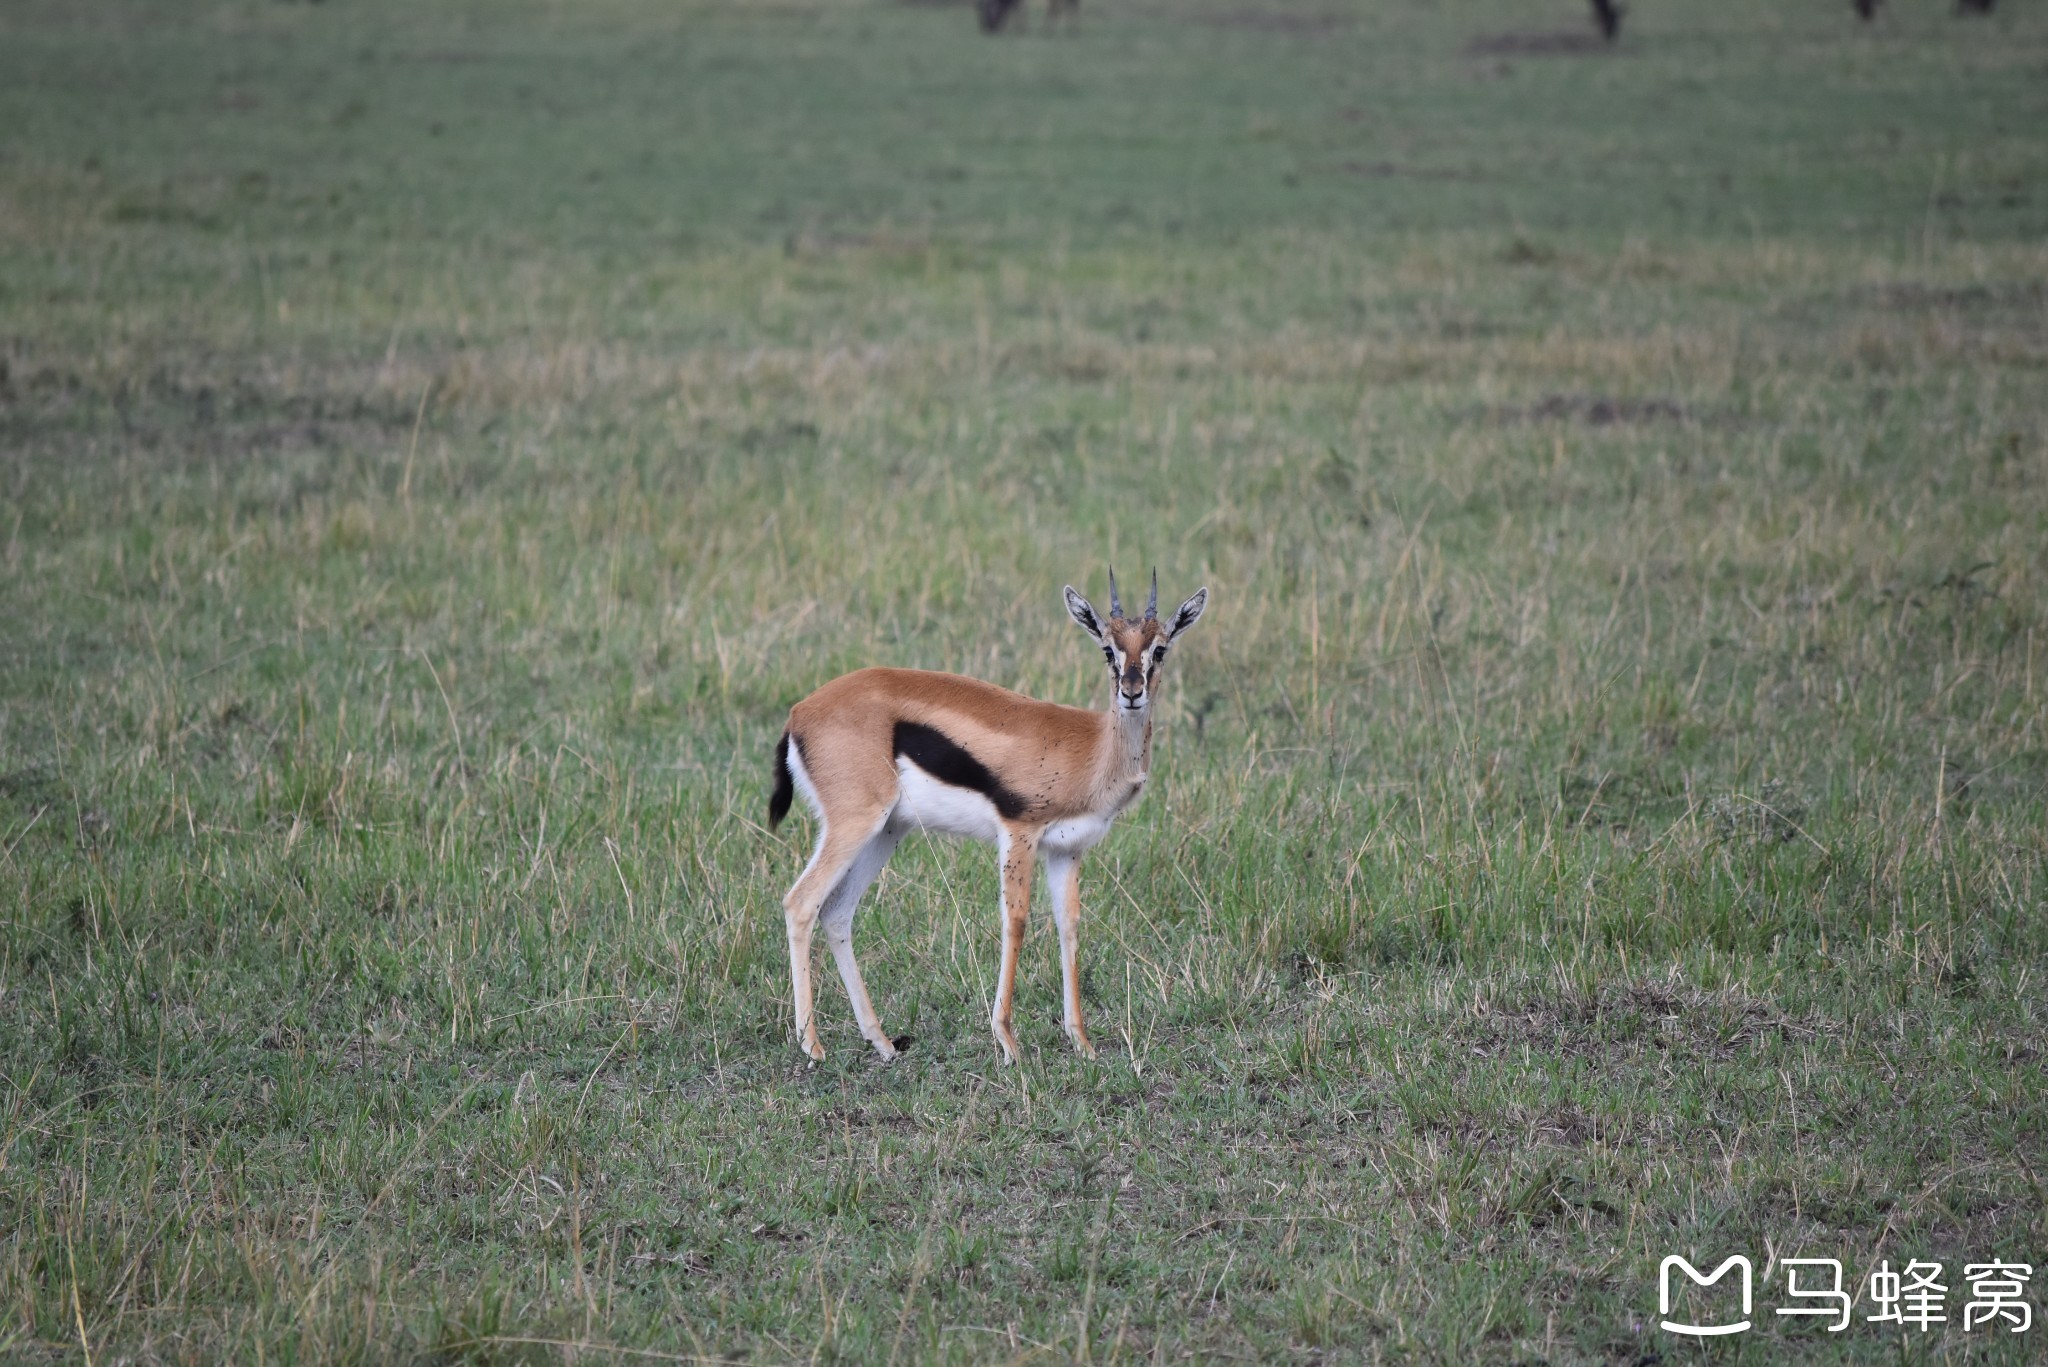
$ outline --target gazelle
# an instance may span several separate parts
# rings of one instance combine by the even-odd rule
[[[1022,11],[1022,0],[977,0],[977,13],[981,28],[988,33],[997,33],[1004,27],[1013,11]],[[1046,14],[1048,35],[1056,33],[1058,21],[1063,14],[1067,16],[1070,30],[1078,33],[1078,15],[1080,0],[1047,0]]]
[[[1111,572],[1108,622],[1070,585],[1063,590],[1068,613],[1100,646],[1115,685],[1106,713],[1043,702],[990,683],[949,673],[893,668],[867,668],[835,679],[795,705],[776,749],[770,828],[780,825],[799,790],[819,821],[816,852],[784,900],[797,1037],[813,1061],[824,1057],[814,1018],[810,963],[813,934],[821,922],[863,1036],[888,1060],[910,1041],[886,1035],[868,996],[851,942],[856,906],[906,833],[920,829],[990,841],[998,847],[1003,923],[1002,954],[991,1023],[1006,1064],[1020,1054],[1012,1028],[1012,1000],[1035,866],[1044,861],[1058,934],[1063,982],[1063,1027],[1077,1051],[1094,1056],[1081,1016],[1078,979],[1079,861],[1142,792],[1150,772],[1153,701],[1169,645],[1202,616],[1209,590],[1200,588],[1165,622],[1157,616],[1157,571],[1143,617],[1125,618]]]

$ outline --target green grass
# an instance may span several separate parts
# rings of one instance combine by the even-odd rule
[[[1865,27],[1842,5],[1642,5],[1613,53],[1532,53],[1527,30],[1583,25],[1582,5],[1088,1],[1080,38],[982,40],[965,8],[880,3],[139,5],[14,4],[0,27],[0,1357],[35,1362],[607,1361],[605,1350],[759,1360],[2022,1361],[2042,1337],[1962,1333],[1963,1263],[2048,1253],[2048,46],[2034,6],[1972,21],[1902,0]],[[1098,703],[1099,665],[1058,604],[1062,582],[1100,594],[1108,562],[1213,604],[1173,663],[1151,793],[1084,866],[1084,995],[1101,1060],[1065,1048],[1050,925],[1034,920],[1018,997],[1024,1064],[1003,1070],[985,1024],[998,947],[991,851],[909,843],[862,913],[862,957],[885,1024],[919,1041],[898,1065],[876,1065],[821,959],[825,1064],[810,1070],[790,1040],[779,900],[807,853],[805,822],[765,833],[769,749],[790,703],[838,672],[874,662],[956,669],[1065,701]],[[1783,1269],[1759,1283],[1755,1332],[1705,1351],[1656,1328],[1658,1260],[1741,1254],[1946,1263],[1951,1325],[1924,1336],[1781,1320]]]

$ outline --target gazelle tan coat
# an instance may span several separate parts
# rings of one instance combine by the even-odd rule
[[[864,1037],[887,1059],[909,1042],[886,1035],[866,991],[851,945],[856,905],[905,834],[917,829],[987,840],[999,848],[1004,939],[991,1026],[1007,1063],[1019,1052],[1011,1026],[1014,985],[1035,866],[1044,862],[1060,941],[1064,1029],[1078,1050],[1093,1056],[1080,1013],[1077,968],[1080,860],[1145,788],[1151,755],[1151,707],[1168,645],[1199,618],[1207,603],[1206,587],[1190,597],[1167,623],[1157,617],[1157,579],[1144,617],[1125,619],[1111,578],[1111,616],[1106,624],[1073,588],[1064,590],[1070,616],[1100,645],[1116,684],[1110,709],[1099,712],[1042,702],[983,681],[931,671],[871,667],[833,680],[795,706],[776,752],[776,788],[770,804],[770,828],[780,824],[798,791],[818,818],[818,843],[808,866],[784,899],[797,1037],[813,1059],[823,1058],[813,1010],[809,951],[821,922]]]

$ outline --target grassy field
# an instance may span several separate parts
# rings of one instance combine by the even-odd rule
[[[0,1359],[29,1362],[1180,1361],[1549,1362],[2038,1360],[2047,1333],[1963,1332],[1964,1266],[2048,1249],[2048,14],[2017,2],[1980,21],[1904,0],[1860,26],[1846,4],[1641,4],[1614,51],[1586,49],[1578,4],[1087,0],[1079,37],[981,39],[965,7],[864,0],[21,4],[0,9]],[[1024,1063],[1002,1069],[985,1021],[998,953],[992,854],[912,841],[875,889],[858,934],[882,1019],[917,1046],[878,1066],[821,960],[826,1063],[809,1069],[792,1043],[779,900],[807,854],[808,822],[765,831],[769,751],[789,704],[840,671],[876,662],[955,669],[1071,703],[1102,703],[1097,658],[1059,606],[1065,581],[1101,597],[1106,565],[1213,601],[1173,664],[1150,793],[1084,867],[1084,990],[1100,1060],[1065,1048],[1050,924],[1034,920],[1018,997]],[[1946,1265],[1947,1327],[1822,1326],[1776,1315],[1789,1256]],[[1755,1260],[1756,1329],[1706,1349],[1657,1327],[1660,1259]]]

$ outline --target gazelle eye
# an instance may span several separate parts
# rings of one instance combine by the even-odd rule
[[[1167,652],[1167,647],[1162,645],[1155,648],[1153,656],[1155,663],[1163,659]]]

